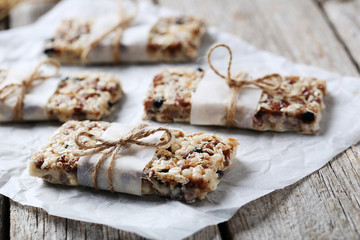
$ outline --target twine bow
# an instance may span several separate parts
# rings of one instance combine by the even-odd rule
[[[56,76],[59,74],[60,64],[56,61],[52,59],[48,59],[41,62],[37,65],[29,76],[23,79],[21,83],[14,83],[7,85],[0,90],[0,101],[4,101],[10,96],[18,89],[20,88],[21,90],[16,102],[14,109],[13,117],[14,121],[21,121],[23,118],[23,103],[25,95],[33,86],[34,81],[39,80],[43,81]],[[45,65],[52,65],[55,69],[55,73],[48,75],[41,75],[41,67]]]
[[[138,13],[138,7],[137,0],[136,1],[134,0],[135,7],[135,11],[131,14],[126,16],[124,8],[122,2],[124,1],[120,0],[119,1],[119,14],[120,18],[118,23],[107,31],[102,34],[89,43],[83,50],[81,54],[81,60],[85,63],[91,50],[95,47],[104,39],[110,34],[115,31],[116,35],[114,41],[114,59],[117,63],[120,59],[120,45],[119,43],[122,37],[124,31],[130,24],[137,15]]]
[[[264,76],[264,77],[253,80],[246,80],[247,75],[245,72],[241,72],[233,77],[231,74],[232,57],[232,53],[231,49],[228,45],[224,44],[217,44],[212,46],[208,52],[207,57],[208,63],[210,67],[217,75],[226,80],[227,84],[231,90],[231,96],[230,101],[227,107],[227,117],[226,122],[227,126],[235,126],[236,101],[236,97],[241,88],[248,85],[252,85],[257,87],[267,92],[271,91],[276,90],[280,88],[282,79],[279,74],[273,74]],[[229,53],[229,61],[227,69],[227,74],[226,76],[220,73],[213,65],[211,61],[211,56],[214,50],[219,47],[223,47],[227,49]]]
[[[167,145],[171,141],[173,136],[170,130],[166,128],[161,127],[154,129],[146,129],[147,124],[140,124],[132,129],[128,134],[116,140],[105,140],[87,132],[81,132],[77,134],[75,138],[75,142],[79,147],[85,149],[81,152],[77,152],[73,155],[82,156],[93,155],[108,149],[107,151],[103,153],[99,160],[95,164],[92,174],[93,186],[98,190],[97,181],[97,176],[99,168],[106,160],[110,155],[111,157],[110,164],[108,170],[108,183],[110,191],[114,192],[112,178],[114,170],[116,155],[122,148],[129,144],[135,144],[141,146],[159,147]],[[160,131],[164,131],[167,135],[167,137],[157,143],[151,143],[142,141],[138,141]],[[88,145],[81,142],[80,139],[82,137],[87,137],[92,140],[96,141],[96,143],[92,145]]]

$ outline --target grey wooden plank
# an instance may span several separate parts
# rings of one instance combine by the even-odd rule
[[[334,30],[338,35],[339,40],[342,41],[348,52],[351,56],[357,66],[358,70],[360,70],[360,6],[360,0],[342,1],[334,1],[324,0],[319,2],[327,18]]]
[[[359,210],[360,188],[359,160],[360,146],[356,145],[340,155],[324,167],[303,180],[291,186],[268,195],[252,202],[241,208],[235,216],[227,223],[227,227],[222,226],[223,234],[229,237],[239,239],[299,239],[307,238],[316,239],[321,238],[358,239],[360,230]],[[307,0],[300,1],[294,0],[259,0],[249,1],[245,0],[209,1],[194,1],[188,0],[178,1],[162,0],[161,3],[187,13],[203,15],[209,23],[234,34],[261,48],[284,56],[293,61],[313,65],[344,74],[358,76],[358,71],[347,51],[347,45],[337,39],[337,33],[333,31],[322,11],[315,1]]]
[[[11,218],[10,227],[10,235],[11,239],[87,239],[91,240],[104,239],[146,239],[136,234],[119,230],[103,225],[67,219],[50,215],[41,209],[22,205],[11,200],[10,205],[10,214]],[[221,239],[218,228],[217,226],[211,226],[196,233],[188,239]]]

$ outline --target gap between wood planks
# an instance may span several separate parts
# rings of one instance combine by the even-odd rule
[[[335,38],[337,39],[344,49],[344,50],[353,64],[356,68],[357,71],[360,75],[360,67],[353,55],[346,44],[344,40],[339,33],[337,29],[326,12],[324,8],[324,4],[329,0],[313,0],[318,6],[321,11],[322,15],[334,34]]]
[[[357,72],[360,73],[359,66],[352,55],[351,56],[351,52],[345,43],[345,42],[330,19],[328,15],[324,9],[323,8],[323,2],[320,2],[316,0],[312,0],[317,3],[321,11],[324,18],[334,34],[336,38],[342,46],[354,65],[357,69]],[[5,217],[5,221],[7,219],[9,225],[10,219],[9,206],[9,202],[8,198],[4,197],[2,197],[5,203],[1,204],[2,208],[2,217]],[[228,224],[226,222],[218,225],[219,230],[222,238],[226,239],[230,237],[231,237]],[[356,147],[353,147],[345,152],[348,154],[350,153],[347,151],[352,151],[354,155],[356,155],[359,160],[357,150],[356,152]],[[323,178],[323,182],[327,182],[323,174],[319,173],[320,177]],[[66,219],[65,219],[66,222],[65,227],[66,225],[66,229],[65,231],[67,235],[68,220]],[[37,211],[36,216],[38,216],[38,214],[43,215],[39,212],[44,210],[38,209],[40,211]],[[330,162],[329,165],[332,169],[332,162]],[[87,232],[85,229],[84,233],[87,234]],[[9,236],[9,232],[5,235]],[[7,207],[6,208],[3,206],[7,205]],[[4,214],[4,211],[8,212]],[[69,220],[70,223],[73,220]],[[7,229],[9,231],[9,226]],[[335,193],[332,194],[335,195]],[[87,237],[86,234],[85,237]]]

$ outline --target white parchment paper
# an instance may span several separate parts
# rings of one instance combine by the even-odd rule
[[[275,190],[290,185],[321,167],[336,155],[360,139],[360,79],[352,77],[345,77],[316,68],[292,63],[284,58],[260,50],[232,35],[211,28],[204,41],[200,54],[204,57],[209,46],[215,42],[227,43],[233,49],[233,59],[242,70],[248,70],[252,76],[257,77],[274,72],[315,77],[326,80],[329,94],[326,100],[327,106],[321,126],[321,134],[314,136],[299,135],[292,133],[258,132],[246,130],[217,127],[201,127],[182,124],[164,125],[189,131],[203,131],[238,139],[240,144],[236,161],[226,172],[223,180],[215,191],[209,194],[205,200],[190,204],[165,199],[155,195],[138,196],[94,190],[90,188],[58,186],[45,183],[40,179],[29,176],[26,168],[27,161],[61,124],[58,123],[16,124],[0,124],[0,193],[22,204],[43,208],[52,215],[85,221],[104,224],[120,229],[137,233],[143,236],[160,239],[178,239],[183,238],[207,226],[228,220],[243,205]],[[114,4],[108,1],[76,0],[66,0],[60,2],[55,8],[33,25],[0,33],[0,63],[9,65],[20,59],[24,60],[37,59],[42,55],[43,40],[51,36],[53,30],[61,19],[77,15],[99,15],[115,9]],[[67,71],[106,71],[120,76],[126,96],[119,105],[117,111],[109,118],[104,120],[125,123],[135,123],[140,121],[143,114],[142,101],[154,75],[163,68],[175,66],[164,64],[160,65],[131,65],[111,67],[67,67]],[[218,51],[213,54],[213,63],[217,65],[227,64],[227,52]],[[196,63],[176,66],[198,67]],[[206,69],[206,63],[202,62],[202,67]]]
[[[155,147],[147,147],[130,144],[121,149],[117,155],[112,178],[113,188],[115,192],[127,193],[140,196],[142,195],[141,188],[142,183],[141,179],[143,170],[145,168],[146,164],[150,162],[155,152]],[[101,156],[101,154],[95,154],[97,155],[81,157],[78,162],[77,178],[80,185],[85,186],[93,187],[92,174],[94,166]],[[101,138],[105,140],[117,140],[128,134],[131,129],[135,127],[135,125],[112,123],[110,127],[102,134]],[[99,189],[109,190],[108,181],[108,169],[110,165],[110,158],[108,158],[99,168],[97,176],[97,184]],[[146,142],[159,142],[162,133],[157,133],[146,138]]]

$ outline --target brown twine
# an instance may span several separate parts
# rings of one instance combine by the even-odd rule
[[[93,184],[94,188],[98,189],[97,183],[97,179],[98,171],[101,165],[105,162],[107,158],[111,155],[111,161],[108,170],[108,183],[110,191],[114,192],[112,178],[114,170],[116,155],[120,150],[128,144],[135,144],[140,146],[144,146],[157,147],[164,146],[172,140],[173,136],[170,130],[166,128],[160,127],[152,130],[146,129],[147,124],[140,124],[133,128],[129,133],[122,137],[116,140],[105,140],[94,135],[90,133],[84,131],[77,134],[75,138],[75,142],[79,147],[84,149],[83,151],[77,152],[73,154],[77,156],[82,156],[93,155],[108,149],[108,151],[104,152],[101,157],[96,163],[93,170],[92,175]],[[168,136],[164,139],[157,143],[151,143],[140,141],[139,140],[147,137],[155,133],[160,131],[164,131]],[[96,141],[96,143],[92,145],[88,145],[79,141],[81,136],[87,137],[92,140]]]
[[[281,85],[282,80],[280,74],[273,74],[264,76],[264,77],[253,80],[246,80],[247,74],[243,72],[241,72],[233,77],[232,77],[231,73],[232,57],[232,53],[231,49],[228,45],[224,44],[217,44],[212,46],[208,52],[207,57],[208,63],[210,67],[217,75],[226,80],[227,84],[231,90],[231,98],[226,110],[227,114],[226,125],[232,127],[230,126],[235,126],[236,101],[237,95],[241,88],[248,85],[252,85],[256,86],[264,91],[272,91],[278,89]],[[215,49],[220,47],[223,47],[227,49],[229,53],[229,61],[227,69],[227,76],[225,76],[218,71],[213,65],[211,61],[211,57],[212,53]]]
[[[37,65],[29,76],[23,79],[21,83],[14,83],[7,85],[0,90],[0,102],[5,100],[19,88],[22,90],[18,96],[14,109],[13,117],[14,121],[21,121],[23,118],[23,103],[25,94],[30,90],[33,86],[34,81],[39,80],[43,81],[58,75],[60,67],[60,64],[56,61],[52,59],[48,59],[41,62]],[[40,67],[48,64],[54,66],[56,70],[54,74],[47,75],[45,76],[41,75]]]
[[[135,9],[134,13],[126,16],[124,8],[122,2],[122,0],[119,0],[119,14],[120,18],[118,23],[107,31],[89,43],[83,50],[81,54],[81,61],[86,62],[91,50],[95,47],[104,39],[110,34],[114,31],[116,35],[114,41],[114,61],[117,62],[120,60],[120,44],[119,44],[123,35],[124,30],[126,29],[137,15],[138,13],[138,5],[137,0],[136,1],[134,0],[135,8]]]

